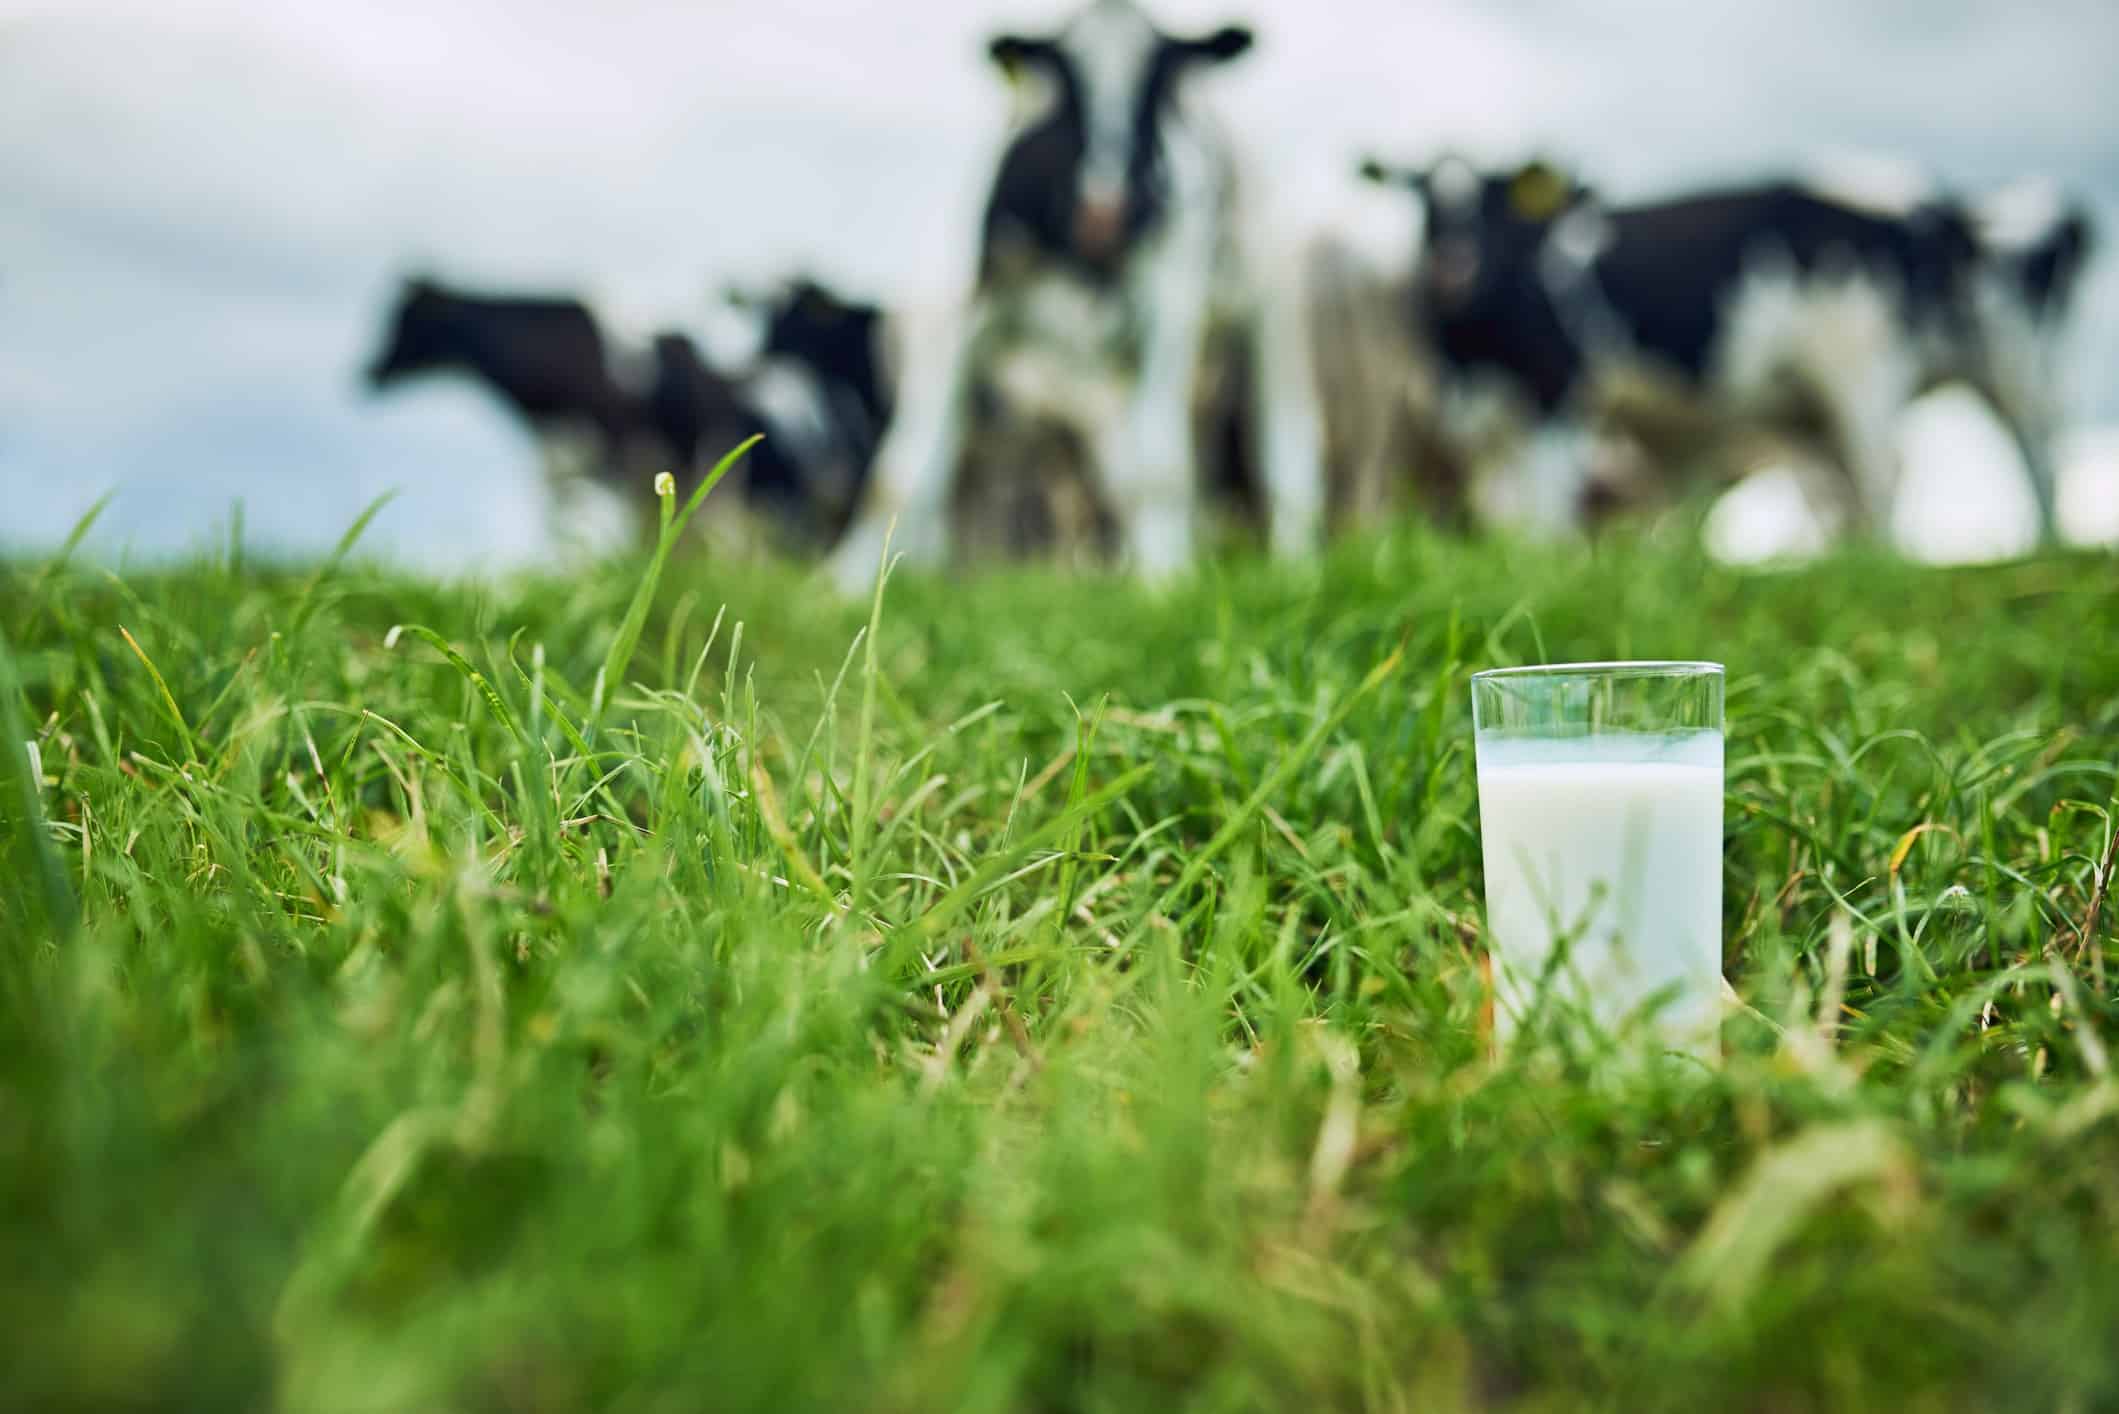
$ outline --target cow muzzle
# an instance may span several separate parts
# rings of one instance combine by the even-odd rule
[[[1428,283],[1434,295],[1448,304],[1465,301],[1477,287],[1482,264],[1478,248],[1473,242],[1459,239],[1437,241],[1429,260],[1426,273]]]
[[[1107,265],[1113,262],[1122,242],[1125,224],[1125,213],[1123,200],[1084,198],[1076,203],[1073,225],[1073,240],[1077,252],[1092,264]]]

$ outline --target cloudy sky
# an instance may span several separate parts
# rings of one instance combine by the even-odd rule
[[[373,496],[401,489],[372,534],[377,546],[432,565],[517,563],[541,553],[545,533],[531,447],[509,420],[471,390],[443,382],[372,402],[354,386],[395,279],[414,267],[480,286],[581,290],[630,329],[708,321],[715,288],[804,268],[885,299],[944,297],[966,270],[976,202],[1008,100],[981,47],[995,28],[1049,28],[1065,5],[934,0],[888,5],[839,0],[605,0],[0,0],[0,549],[50,543],[105,491],[117,491],[97,541],[147,555],[201,544],[240,502],[252,538],[295,551],[330,543]],[[1171,0],[1157,10],[1173,28],[1249,19],[1262,43],[1213,83],[1291,222],[1349,224],[1390,242],[1403,215],[1346,180],[1352,155],[1373,148],[1414,157],[1446,146],[1504,158],[1535,146],[1570,158],[1621,198],[1853,152],[1897,154],[1970,188],[2044,172],[2093,200],[2110,245],[2119,245],[2119,102],[2109,81],[2119,16],[2111,0],[1602,0],[1253,0],[1247,5]],[[2119,260],[2105,260],[2085,297],[2070,390],[2085,416],[2119,420]]]

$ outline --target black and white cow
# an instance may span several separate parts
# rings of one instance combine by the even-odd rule
[[[847,297],[813,279],[801,276],[766,294],[731,288],[726,301],[756,318],[756,350],[742,381],[745,394],[772,426],[771,434],[802,466],[804,479],[828,541],[843,530],[859,501],[894,408],[886,316],[880,306]]]
[[[1192,398],[1211,331],[1226,321],[1245,328],[1254,384],[1261,487],[1273,547],[1291,553],[1309,549],[1317,533],[1322,503],[1315,397],[1298,313],[1278,298],[1253,230],[1239,217],[1233,153],[1183,98],[1189,80],[1248,51],[1253,36],[1238,26],[1186,39],[1164,33],[1130,0],[1094,0],[1053,37],[996,37],[990,56],[1010,71],[1041,81],[1050,99],[1009,141],[989,191],[974,293],[936,330],[908,330],[899,405],[860,512],[833,559],[834,579],[851,592],[873,581],[889,524],[897,522],[896,548],[915,560],[940,559],[952,550],[948,510],[977,414],[998,405],[1012,417],[1060,424],[1074,431],[1129,567],[1146,577],[1169,576],[1192,560],[1201,480]]]
[[[1992,340],[1979,293],[1991,267],[1970,215],[1958,204],[1934,199],[1887,211],[1837,193],[1786,181],[1606,211],[1582,185],[1544,162],[1494,174],[1449,159],[1423,171],[1366,164],[1365,175],[1414,190],[1426,215],[1415,314],[1452,380],[1505,388],[1531,414],[1549,466],[1562,465],[1587,490],[1586,419],[1600,383],[1638,369],[1684,386],[1737,419],[1795,417],[1811,423],[1852,485],[1851,510],[1872,520],[1886,511],[1897,482],[1896,437],[1900,414],[1923,388],[1955,376],[1986,386]],[[2051,460],[2043,435],[1997,398],[2021,439],[2048,535],[2053,523]]]
[[[587,477],[622,493],[645,493],[656,472],[668,470],[686,485],[729,449],[756,433],[769,436],[744,459],[739,480],[748,499],[796,530],[802,530],[809,500],[801,468],[771,437],[771,426],[738,385],[709,366],[686,334],[665,331],[654,336],[647,356],[628,358],[608,341],[587,305],[571,297],[499,297],[470,293],[414,278],[400,292],[384,347],[366,371],[367,383],[379,392],[412,377],[453,371],[483,382],[528,425],[545,449],[556,483],[571,477],[576,450],[585,439]]]

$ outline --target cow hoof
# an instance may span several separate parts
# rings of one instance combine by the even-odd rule
[[[1276,560],[1292,563],[1306,562],[1316,557],[1322,541],[1321,527],[1313,518],[1292,522],[1279,522],[1272,527],[1269,537],[1269,551]]]
[[[898,521],[892,533],[879,528],[864,528],[850,531],[830,557],[827,567],[828,578],[843,595],[862,599],[872,593],[886,556],[893,562],[914,565],[939,565],[947,557],[948,543],[936,534],[908,531],[905,521]]]
[[[842,545],[830,558],[826,566],[826,578],[841,595],[851,598],[865,597],[872,591],[882,566],[882,544],[880,540],[869,541],[865,536],[861,542]]]

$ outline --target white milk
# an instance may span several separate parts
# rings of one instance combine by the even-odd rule
[[[1654,1013],[1657,1034],[1667,1045],[1711,1060],[1718,1055],[1715,1027],[1720,1005],[1723,742],[1719,731],[1608,736],[1561,740],[1479,739],[1477,769],[1487,906],[1497,991],[1496,1026],[1504,1040],[1533,1003],[1559,937],[1568,941],[1565,960],[1550,976],[1554,997],[1582,1006],[1606,1029],[1615,1029],[1661,992],[1668,998]]]

